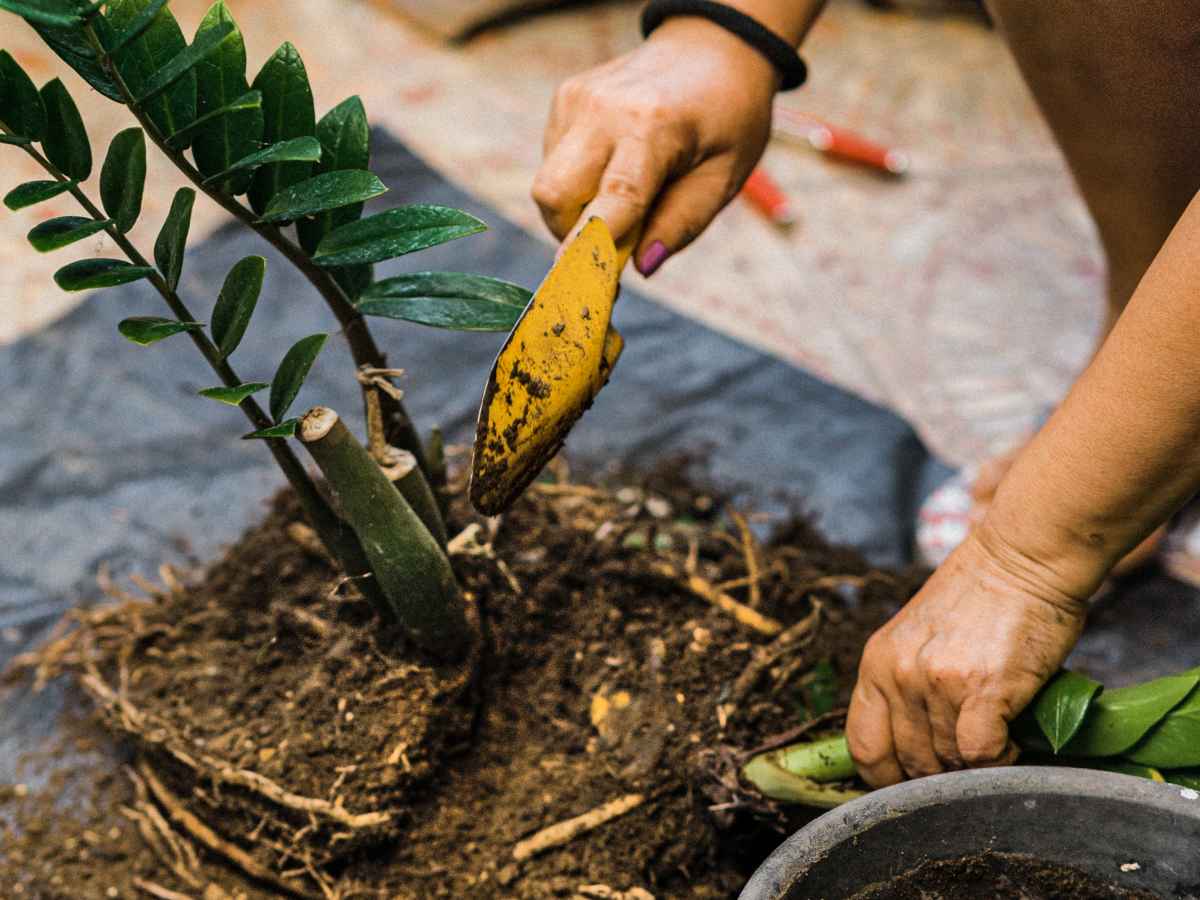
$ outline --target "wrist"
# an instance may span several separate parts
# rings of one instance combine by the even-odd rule
[[[1104,580],[1113,562],[1095,545],[1064,529],[1038,521],[1027,512],[1016,516],[998,503],[990,508],[985,518],[972,532],[969,538],[989,565],[1008,579],[1020,584],[1029,592],[1066,607],[1085,605]]]
[[[723,70],[737,73],[735,80],[738,84],[761,83],[773,94],[778,90],[780,82],[779,72],[760,52],[733,33],[704,18],[692,16],[676,16],[662,23],[646,40],[650,45],[673,44],[678,49],[673,52],[692,54],[701,51],[719,55]]]

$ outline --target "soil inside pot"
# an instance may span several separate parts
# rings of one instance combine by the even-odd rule
[[[929,860],[883,885],[877,885],[856,894],[852,900],[1024,900],[1157,900],[1157,893],[1128,888],[1094,877],[1074,868],[1046,862],[1027,855],[987,852],[951,860]]]
[[[437,666],[378,624],[352,584],[305,541],[296,504],[287,494],[209,570],[191,582],[171,576],[139,598],[112,589],[120,602],[74,615],[69,629],[20,666],[42,681],[64,674],[99,706],[101,727],[80,725],[68,734],[69,753],[117,744],[63,770],[40,791],[0,790],[0,881],[31,897],[258,897],[290,892],[320,897],[722,898],[731,896],[782,836],[817,813],[765,803],[736,780],[743,753],[846,699],[865,637],[915,590],[921,576],[873,571],[855,553],[831,546],[799,519],[762,547],[714,495],[671,476],[612,491],[560,482],[539,484],[503,519],[480,520],[456,493],[452,513],[456,568],[482,629],[478,652],[466,667]],[[571,839],[525,855],[516,849],[557,823],[587,815],[590,826]],[[762,624],[786,629],[806,620],[794,644],[782,645]]]

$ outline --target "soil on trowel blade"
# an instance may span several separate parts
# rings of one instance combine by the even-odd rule
[[[1089,875],[1074,868],[1050,863],[1026,855],[990,852],[951,860],[930,860],[884,885],[878,885],[856,894],[853,900],[1158,900],[1159,895],[1143,890],[1128,888]]]
[[[921,576],[873,571],[855,553],[830,546],[802,520],[786,523],[765,546],[720,499],[673,476],[610,490],[558,481],[539,483],[503,518],[479,519],[455,491],[451,516],[455,567],[483,634],[469,666],[438,666],[379,624],[358,591],[306,540],[298,507],[288,493],[208,571],[191,579],[168,572],[136,598],[110,586],[119,602],[79,612],[45,648],[20,662],[18,672],[42,683],[60,677],[101,711],[88,729],[65,730],[65,741],[111,748],[70,765],[37,791],[0,786],[0,880],[9,896],[83,899],[120,897],[205,898],[280,896],[425,898],[450,897],[610,900],[731,897],[782,836],[816,814],[766,802],[736,778],[745,753],[845,702],[865,638],[915,590]],[[763,663],[772,627],[786,629],[808,618],[812,631]],[[589,815],[573,838],[544,829]],[[817,721],[836,724],[837,708]],[[60,803],[69,778],[73,800]]]

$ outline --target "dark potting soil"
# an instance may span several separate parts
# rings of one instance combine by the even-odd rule
[[[802,521],[791,522],[762,547],[719,500],[675,477],[612,491],[560,482],[538,484],[501,520],[480,520],[456,493],[453,511],[454,562],[483,636],[467,665],[443,666],[423,657],[378,622],[355,588],[307,540],[296,504],[287,494],[208,571],[191,580],[169,572],[137,597],[110,585],[116,603],[74,614],[60,635],[17,667],[39,683],[63,676],[100,710],[94,721],[77,723],[53,778],[38,791],[0,790],[0,881],[24,898],[276,896],[550,898],[729,898],[781,837],[815,814],[767,803],[736,780],[743,753],[847,697],[864,639],[916,588],[920,576],[873,571],[854,553],[831,546]],[[527,855],[519,847],[551,825],[589,813],[591,828]],[[785,647],[762,628],[792,626],[807,618],[816,626]],[[712,602],[713,586],[751,608],[739,618]],[[837,674],[832,697],[825,676]]]
[[[986,851],[976,855],[950,860],[929,860],[884,885],[874,886],[855,895],[851,900],[1157,900],[1157,894],[1142,890],[1127,888],[1092,876],[1073,868],[1046,862],[1027,855]]]

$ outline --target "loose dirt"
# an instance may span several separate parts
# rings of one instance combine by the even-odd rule
[[[264,522],[244,535],[206,572],[190,577],[164,570],[161,583],[107,587],[114,603],[74,613],[51,643],[19,664],[20,690],[62,678],[96,707],[97,716],[63,724],[63,746],[28,766],[55,771],[40,789],[0,788],[0,881],[19,897],[90,898],[359,897],[577,898],[607,900],[730,897],[782,836],[814,814],[766,803],[736,779],[746,752],[807,722],[836,722],[867,635],[916,589],[920,575],[873,571],[855,553],[831,546],[801,519],[789,523],[765,546],[719,497],[672,477],[609,490],[553,480],[537,484],[504,518],[481,520],[454,491],[451,516],[455,565],[482,634],[472,658],[460,666],[437,665],[377,623],[356,588],[315,548],[290,495],[276,497]]]

